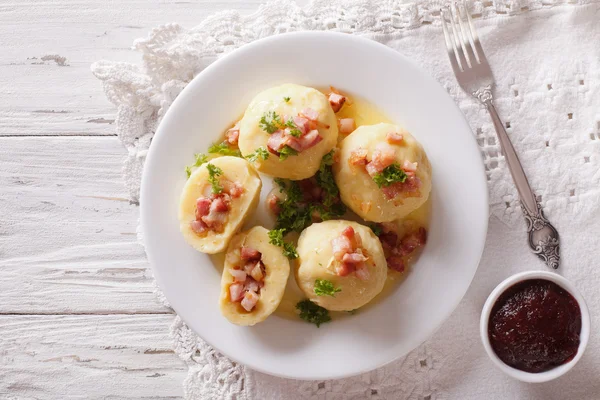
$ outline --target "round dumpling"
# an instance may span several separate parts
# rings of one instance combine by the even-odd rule
[[[221,283],[220,310],[225,317],[232,323],[243,326],[250,326],[263,321],[277,308],[283,296],[290,270],[289,260],[283,255],[281,248],[269,243],[268,230],[259,225],[246,232],[240,233],[233,238],[228,248]]]
[[[311,225],[303,231],[299,239],[297,248],[298,256],[298,267],[296,271],[296,282],[307,297],[313,302],[329,310],[336,311],[348,311],[356,309],[366,304],[382,291],[387,277],[387,265],[381,244],[370,228],[355,222],[340,220],[331,220]]]
[[[381,123],[374,125],[366,125],[358,128],[341,142],[338,162],[333,167],[335,179],[340,191],[342,201],[366,221],[387,222],[402,218],[425,203],[431,190],[431,166],[423,148],[410,133],[393,124]]]
[[[237,157],[226,156],[213,159],[196,169],[185,184],[180,199],[179,217],[180,229],[186,241],[192,246],[199,251],[212,254],[224,251],[233,235],[240,230],[245,222],[257,207],[262,183],[256,171],[248,161]]]
[[[337,120],[326,96],[316,89],[294,84],[284,84],[261,92],[250,103],[239,125],[240,131],[238,145],[242,154],[248,156],[262,152],[266,157],[256,157],[255,166],[261,172],[276,177],[297,180],[305,179],[314,175],[319,168],[322,157],[333,149],[337,142],[338,133]]]

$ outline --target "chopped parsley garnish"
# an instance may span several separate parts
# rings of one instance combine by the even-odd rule
[[[265,149],[266,148],[262,146],[257,148],[254,152],[244,158],[248,159],[250,162],[254,162],[258,160],[259,158],[263,160],[267,160],[269,156],[269,152]]]
[[[380,236],[382,232],[382,226],[379,224],[375,223],[372,223],[368,224],[369,227],[373,232],[376,236]]]
[[[279,151],[279,157],[280,161],[282,161],[286,159],[290,156],[294,156],[298,154],[298,152],[292,148],[286,145]]]
[[[328,296],[335,297],[335,293],[341,292],[342,289],[334,287],[333,283],[331,281],[322,279],[316,279],[314,286],[314,293],[318,296],[323,296],[327,295]]]
[[[215,154],[220,154],[226,156],[232,156],[241,157],[241,153],[240,153],[239,149],[231,147],[226,141],[224,141],[220,143],[215,143],[210,146],[208,150],[208,153]]]
[[[283,98],[286,103],[290,103],[288,102],[292,99],[291,98],[286,96],[286,97]]]
[[[313,217],[323,220],[338,218],[346,213],[346,208],[339,198],[339,191],[335,183],[331,169],[333,162],[333,152],[324,156],[320,168],[315,177],[316,184],[322,188],[324,192],[322,202],[310,202],[304,199],[303,191],[297,181],[289,181],[278,178],[273,180],[279,187],[279,192],[285,194],[285,200],[279,200],[278,204],[280,212],[277,216],[276,229],[283,229],[285,234],[293,231],[300,232],[307,227],[313,222]]]
[[[284,124],[279,115],[274,111],[264,113],[259,122],[259,127],[268,133],[271,134],[275,132],[284,126]]]
[[[212,187],[212,193],[215,194],[219,194],[222,192],[223,188],[220,184],[218,178],[218,176],[222,175],[223,171],[218,167],[210,163],[207,164],[207,169],[209,174],[209,178],[208,179]]]
[[[208,161],[208,156],[202,153],[196,153],[195,155],[194,153],[195,160],[194,164],[190,166],[186,166],[185,170],[188,178],[191,176],[193,166],[194,167],[198,167],[202,165]]]
[[[380,187],[387,187],[395,183],[400,182],[404,182],[408,176],[406,174],[397,163],[393,164],[388,166],[381,172],[377,174],[373,177],[374,182]]]
[[[310,323],[316,324],[317,328],[322,324],[331,321],[331,318],[329,314],[329,311],[324,308],[319,306],[307,299],[297,303],[296,307],[300,312],[300,318]]]
[[[269,231],[268,234],[270,240],[269,243],[277,246],[282,247],[284,256],[285,256],[289,259],[294,259],[299,258],[295,246],[291,243],[285,242],[283,238],[284,234],[285,234],[283,229],[275,229]]]
[[[289,119],[289,120],[285,122],[285,126],[289,128],[289,134],[295,137],[299,137],[302,136],[302,132],[298,129],[298,127],[292,119]]]

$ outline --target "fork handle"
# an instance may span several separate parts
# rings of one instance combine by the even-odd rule
[[[518,157],[494,105],[490,89],[485,92],[485,98],[478,97],[486,107],[491,117],[503,152],[510,172],[520,197],[522,209],[527,223],[528,239],[528,243],[533,252],[546,263],[548,267],[555,269],[558,268],[560,261],[560,255],[559,236],[557,231],[554,227],[545,217],[541,206],[537,201],[535,194],[531,188]]]
[[[531,188],[519,159],[505,129],[491,98],[483,102],[489,112],[493,122],[500,144],[502,150],[506,159],[508,167],[524,207],[531,213],[537,213],[537,203],[535,195]]]

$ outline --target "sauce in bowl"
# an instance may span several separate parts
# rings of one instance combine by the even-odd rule
[[[504,363],[519,370],[535,373],[543,372],[568,362],[574,358],[578,351],[582,322],[579,304],[571,294],[556,283],[543,279],[531,279],[516,283],[499,296],[491,311],[488,324],[488,336],[493,350]]]

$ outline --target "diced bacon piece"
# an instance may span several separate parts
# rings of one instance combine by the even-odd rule
[[[258,262],[253,269],[251,273],[251,277],[258,282],[262,281],[264,278],[263,268],[263,264],[260,262]]]
[[[346,276],[355,271],[355,267],[353,264],[341,263],[336,267],[336,271],[337,275],[342,277]]]
[[[207,231],[208,227],[203,221],[199,220],[194,220],[190,222],[190,226],[191,230],[197,234],[201,234]]]
[[[367,257],[360,253],[346,253],[343,257],[342,262],[344,263],[353,264],[357,265],[362,263],[367,260]]]
[[[250,291],[255,292],[255,293],[259,291],[259,286],[257,281],[250,277],[248,277],[245,283],[244,288],[246,291]]]
[[[238,144],[239,134],[239,122],[238,122],[231,128],[226,132],[225,137],[227,142],[232,145],[236,145]]]
[[[352,118],[341,118],[343,119],[339,119],[339,129],[340,133],[344,134],[348,134],[354,131],[356,128],[355,120]]]
[[[287,127],[284,133],[284,145],[286,145],[290,147],[298,152],[300,152],[304,149],[303,145],[301,141],[302,138],[297,138],[289,134],[289,130]]]
[[[257,250],[248,246],[242,246],[241,249],[241,259],[245,261],[256,261],[260,260],[261,256],[261,253]]]
[[[227,212],[220,212],[214,210],[211,203],[211,209],[208,215],[202,217],[201,219],[209,228],[213,230],[217,230],[221,228],[225,222],[227,217]]]
[[[276,215],[278,215],[281,211],[279,198],[274,194],[270,194],[267,199],[267,204],[269,209]]]
[[[222,196],[219,196],[213,200],[210,206],[210,212],[225,212],[229,210],[229,208],[226,202]]]
[[[348,252],[350,253],[354,251],[354,250],[358,248],[362,245],[362,241],[359,235],[356,234],[354,230],[351,226],[347,226],[342,233],[342,235],[348,238],[350,242],[352,250]]]
[[[285,145],[286,140],[286,135],[284,135],[283,131],[279,130],[269,136],[267,143],[267,147],[269,151],[273,153],[278,155],[281,150]]]
[[[331,106],[334,112],[337,113],[342,107],[346,101],[346,97],[338,93],[332,92],[331,94],[330,92],[328,99]]]
[[[237,269],[230,269],[229,271],[232,276],[233,277],[235,282],[245,282],[247,275],[244,271]]]
[[[309,119],[302,116],[294,116],[292,119],[294,123],[303,135],[309,132],[310,128],[310,123]]]
[[[420,227],[417,231],[410,234],[404,237],[401,241],[400,248],[400,252],[405,255],[407,255],[411,253],[419,247],[425,245],[427,237],[427,233],[424,227]]]
[[[351,166],[362,166],[367,165],[367,157],[368,151],[364,148],[360,147],[356,149],[352,151],[351,150],[350,156],[348,161]]]
[[[224,192],[230,196],[232,198],[237,198],[241,196],[243,194],[244,190],[243,186],[238,182],[233,182],[229,180],[222,180],[221,183],[223,187]]]
[[[197,220],[200,220],[201,218],[209,213],[210,207],[212,202],[209,198],[203,197],[199,197],[196,202],[196,210],[195,215]]]
[[[405,160],[402,166],[402,169],[406,172],[415,172],[417,169],[418,164],[415,161],[414,163],[407,160]]]
[[[301,149],[297,151],[302,151],[309,148],[314,146],[320,142],[323,138],[319,135],[319,131],[315,129],[314,129],[298,139],[299,143],[300,143]]]
[[[403,272],[405,268],[405,264],[403,259],[401,256],[397,255],[393,255],[386,259],[388,268],[399,272]]]
[[[394,232],[386,232],[380,234],[379,238],[382,244],[382,245],[387,246],[390,248],[392,248],[396,247],[398,239],[398,235]]]
[[[363,281],[364,281],[368,280],[370,276],[370,271],[369,273],[368,266],[364,263],[357,265],[355,272],[357,278]]]
[[[378,174],[380,171],[376,165],[370,162],[366,165],[366,170],[368,174],[372,177]]]
[[[395,156],[394,149],[388,145],[384,144],[379,144],[376,148],[373,153],[371,161],[367,167],[368,171],[371,164],[371,168],[378,173],[382,171],[387,167],[395,162]]]
[[[230,300],[233,302],[237,302],[243,299],[244,295],[244,285],[240,283],[234,283],[229,286],[229,288]]]
[[[348,226],[342,231],[342,235],[352,240],[354,238],[355,232],[352,226]]]
[[[403,141],[403,135],[399,133],[395,132],[388,132],[386,136],[386,141],[391,144],[401,144]]]
[[[345,235],[341,235],[331,240],[332,249],[334,257],[337,261],[342,261],[345,254],[348,253],[352,253],[353,249],[351,240]]]
[[[241,304],[244,309],[249,312],[254,308],[258,301],[259,297],[255,292],[249,291],[244,294],[243,300],[242,298]]]
[[[319,116],[319,113],[315,110],[311,108],[305,108],[300,115],[311,121],[317,121]]]
[[[396,183],[386,187],[382,187],[381,190],[385,197],[389,199],[393,199],[394,198],[399,194],[403,192],[403,187],[404,187],[402,183]]]

